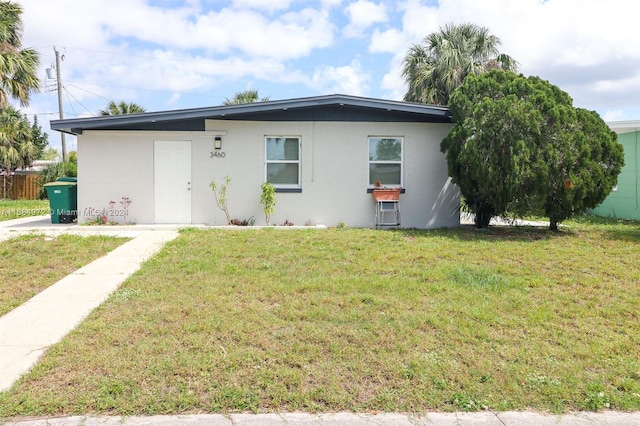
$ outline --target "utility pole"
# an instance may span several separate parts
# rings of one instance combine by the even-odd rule
[[[61,81],[60,60],[60,55],[58,50],[54,47],[56,62],[56,72],[58,99],[59,113],[59,117],[61,120],[64,118],[62,98],[62,85]],[[62,156],[63,162],[66,162],[67,158],[66,148],[65,133],[61,131],[61,138]]]

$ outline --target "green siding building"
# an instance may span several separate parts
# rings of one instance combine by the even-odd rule
[[[625,165],[622,169],[618,177],[618,184],[604,201],[596,208],[591,213],[600,216],[628,219],[640,220],[640,180],[638,164],[638,145],[640,138],[640,120],[634,121],[625,121],[611,122],[607,123],[611,129],[618,134],[618,141],[624,146],[624,153]]]

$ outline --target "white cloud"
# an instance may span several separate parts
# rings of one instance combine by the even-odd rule
[[[334,93],[354,95],[366,95],[369,89],[370,73],[363,71],[361,64],[358,60],[353,60],[350,65],[340,67],[326,66],[321,67],[314,72],[312,79],[313,87],[321,89],[326,93]]]
[[[341,5],[342,4],[342,0],[321,0],[321,3],[324,8],[333,8]]]
[[[328,14],[322,10],[304,9],[298,12],[289,12],[281,15],[276,19],[270,19],[256,11],[224,9],[218,12],[211,12],[198,18],[190,25],[186,25],[185,31],[177,38],[167,35],[154,34],[149,40],[155,40],[165,46],[188,49],[204,49],[208,52],[226,54],[233,53],[252,56],[285,60],[305,56],[313,49],[329,46],[333,40],[334,27],[328,19]]]
[[[402,15],[399,28],[393,27],[383,30],[376,29],[373,33],[369,46],[369,51],[373,53],[389,53],[394,54],[389,61],[388,70],[383,76],[380,86],[385,92],[384,96],[396,100],[401,100],[406,92],[406,86],[401,76],[402,62],[410,46],[421,42],[424,37],[430,33],[439,30],[438,6],[424,5],[418,0],[408,0],[405,2],[401,2],[398,7]]]
[[[299,11],[290,11],[274,17],[268,17],[256,10],[246,9],[225,8],[203,14],[191,7],[164,9],[149,6],[142,0],[93,0],[89,2],[79,2],[71,0],[49,0],[45,2],[33,0],[21,0],[25,10],[24,20],[31,24],[26,39],[49,40],[55,44],[103,50],[117,45],[125,48],[139,41],[164,49],[203,50],[214,53],[230,53],[284,59],[297,58],[308,54],[312,49],[326,47],[332,43],[335,26],[328,20],[328,12],[321,9],[306,8]],[[59,31],[51,27],[65,22],[66,31]],[[51,40],[51,33],[56,33],[56,40]],[[288,2],[281,2],[283,7]]]
[[[181,97],[181,94],[177,93],[175,93],[171,95],[171,96],[166,102],[167,105],[172,105],[179,101]]]
[[[621,0],[608,4],[595,0],[518,0],[486,0],[481,2],[465,0],[440,0],[437,4],[429,5],[417,0],[407,0],[402,6],[402,26],[374,32],[369,47],[371,53],[383,52],[396,53],[389,63],[389,71],[384,75],[382,87],[391,94],[398,93],[398,87],[405,87],[399,76],[398,67],[410,45],[419,42],[427,35],[438,30],[440,26],[450,22],[458,23],[471,22],[486,27],[502,41],[502,51],[511,55],[520,63],[520,71],[527,75],[537,75],[559,86],[573,97],[577,106],[593,109],[636,103],[640,95],[640,67],[640,52],[634,42],[635,15],[627,12],[635,9],[635,3],[630,0]]]
[[[502,50],[516,58],[521,63],[521,72],[527,75],[538,75],[559,86],[573,97],[577,106],[596,108],[603,103],[603,86],[609,93],[629,91],[633,86],[628,85],[640,76],[640,52],[632,42],[635,17],[630,13],[624,13],[635,7],[635,2],[623,0],[607,4],[597,0],[551,0],[544,2],[536,0],[521,0],[516,2],[505,0],[487,0],[480,3],[461,0],[442,0],[439,13],[446,15],[452,10],[460,10],[457,14],[458,21],[472,21],[489,28],[492,33],[500,37],[503,43]]]
[[[16,0],[23,5],[24,45],[36,47],[42,54],[41,77],[54,60],[53,45],[67,55],[61,67],[63,81],[73,97],[64,104],[78,101],[91,110],[102,108],[108,99],[135,101],[151,110],[192,106],[193,102],[212,105],[250,84],[276,100],[283,94],[304,95],[337,92],[401,99],[406,89],[400,74],[402,61],[409,47],[448,22],[471,22],[487,27],[503,41],[502,50],[519,60],[523,74],[540,76],[559,86],[573,97],[576,105],[613,114],[622,111],[623,119],[634,119],[628,114],[640,114],[640,53],[635,42],[635,1],[625,0],[603,3],[599,0],[438,0],[323,0],[314,2],[295,0],[239,0],[223,2],[215,0],[152,1],[148,0]],[[57,112],[55,93],[43,93],[33,98],[30,110],[43,116]],[[84,114],[84,108],[77,105],[74,114]],[[340,28],[344,37],[335,37]]]
[[[439,11],[437,5],[423,5],[420,0],[407,0],[406,2],[402,2],[399,7],[402,12],[402,22],[401,30],[405,35],[407,44],[420,42],[424,37],[430,33],[438,30],[438,26],[441,25]]]
[[[293,0],[233,0],[233,8],[243,9],[248,8],[259,10],[265,10],[271,12],[281,10],[287,10],[290,6]]]
[[[358,1],[351,3],[346,7],[344,12],[349,18],[349,23],[344,29],[344,34],[346,38],[362,36],[365,30],[376,23],[382,22],[386,22],[388,19],[386,7],[384,3],[376,3],[365,0],[358,0]]]
[[[397,100],[402,100],[406,92],[406,86],[401,76],[401,71],[402,67],[400,62],[394,63],[388,73],[383,76],[381,84],[381,88],[385,90],[385,97],[390,99]]]
[[[372,53],[396,53],[407,45],[406,39],[406,35],[394,27],[385,31],[380,31],[379,29],[375,29],[371,37],[371,41],[369,45],[369,51]]]
[[[214,10],[201,10],[200,2],[191,0],[176,8],[151,7],[146,0],[93,0],[89,3],[70,0],[19,0],[23,6],[24,44],[36,46],[42,54],[41,77],[54,60],[53,43],[66,58],[61,67],[62,79],[70,95],[64,98],[65,110],[73,106],[67,117],[87,112],[80,105],[91,99],[88,109],[98,111],[109,99],[135,101],[151,110],[165,109],[186,98],[178,93],[201,93],[216,89],[230,96],[231,86],[240,80],[303,83],[308,85],[311,76],[305,76],[287,66],[285,61],[308,56],[313,50],[328,47],[332,44],[336,26],[330,21],[328,10],[305,8],[283,12],[271,17],[253,9],[257,3],[239,1],[232,5]],[[48,107],[36,112],[58,111],[56,103],[47,103]],[[289,7],[290,1],[274,2],[270,8]],[[203,96],[201,102],[210,104],[223,96],[207,98]],[[161,92],[165,92],[162,102],[152,100]]]
[[[607,122],[616,121],[618,121],[622,120],[624,116],[622,110],[608,110],[602,115],[602,119]]]

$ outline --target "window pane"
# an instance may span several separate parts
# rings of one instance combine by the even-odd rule
[[[288,184],[297,185],[299,184],[298,175],[298,164],[292,163],[268,163],[267,166],[267,182],[274,184]]]
[[[271,161],[290,160],[295,161],[299,160],[299,142],[298,138],[268,137],[267,140],[267,160]]]
[[[379,180],[383,185],[401,185],[401,164],[369,164],[370,171],[369,176],[369,184],[373,186],[375,182]]]
[[[369,138],[369,161],[401,161],[401,157],[402,143],[400,138]]]

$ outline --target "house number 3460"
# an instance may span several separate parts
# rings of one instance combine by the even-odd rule
[[[225,158],[225,152],[221,151],[216,151],[214,152],[210,152],[210,158]]]

